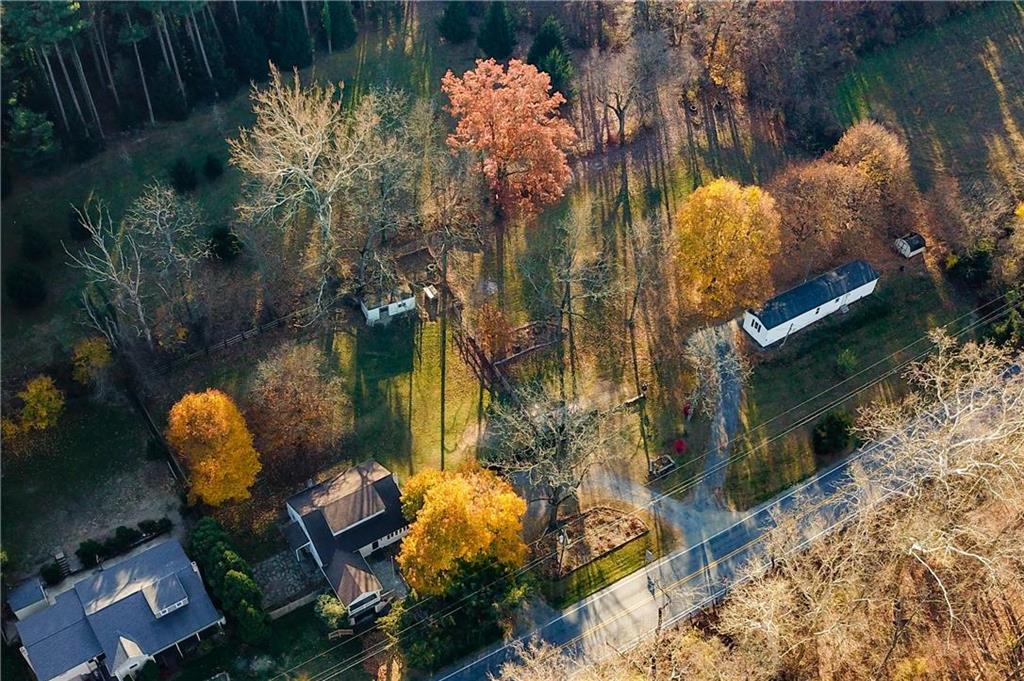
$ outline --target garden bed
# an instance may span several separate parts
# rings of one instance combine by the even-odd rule
[[[534,558],[545,557],[536,570],[544,579],[560,579],[607,555],[622,546],[648,533],[648,527],[639,517],[604,506],[597,506],[563,522],[558,531],[549,532],[531,547]],[[568,548],[562,549],[557,540],[563,530],[568,539]]]

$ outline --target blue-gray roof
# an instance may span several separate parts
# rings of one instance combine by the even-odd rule
[[[879,275],[868,263],[862,260],[856,260],[823,274],[816,278],[789,290],[767,301],[760,311],[753,312],[765,329],[772,329],[789,321],[808,311],[816,308],[870,282],[878,279]]]
[[[162,578],[144,588],[143,593],[151,609],[155,612],[163,610],[187,598],[187,594],[177,574],[173,574]]]
[[[45,681],[96,657],[103,651],[88,621],[76,592],[71,590],[57,595],[54,605],[15,624],[38,680]]]
[[[152,655],[220,621],[221,617],[210,600],[199,576],[177,540],[171,539],[97,572],[57,598],[56,604],[31,616],[17,625],[33,668],[40,679],[47,679],[104,653],[106,666],[112,672],[121,637],[134,641],[144,653]],[[188,604],[157,619],[147,597],[147,592],[166,606],[187,597]]]
[[[33,578],[22,583],[11,590],[7,597],[7,601],[12,610],[17,611],[45,600],[46,597],[41,582],[38,578]]]

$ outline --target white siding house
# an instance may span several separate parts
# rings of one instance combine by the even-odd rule
[[[284,529],[284,534],[298,559],[304,550],[311,555],[335,594],[348,608],[351,619],[363,612],[382,607],[383,587],[365,560],[377,551],[398,541],[408,533],[408,524],[401,512],[401,493],[391,472],[373,460],[353,467],[332,479],[310,487],[286,500],[286,509],[291,522]]]
[[[872,293],[880,275],[864,260],[857,260],[837,268],[781,294],[770,300],[758,311],[749,310],[744,313],[743,328],[761,347],[767,347],[783,340],[791,334],[798,331]]]

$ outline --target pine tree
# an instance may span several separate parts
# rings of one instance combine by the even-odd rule
[[[542,24],[531,45],[526,61],[531,64],[540,67],[543,59],[554,49],[558,49],[565,55],[569,54],[562,26],[558,19],[553,15],[549,15]]]
[[[538,63],[538,69],[548,74],[551,80],[551,87],[553,92],[559,92],[568,100],[573,98],[577,92],[573,82],[575,78],[575,69],[571,60],[564,51],[557,47],[550,50]]]
[[[510,56],[515,47],[515,24],[507,5],[503,2],[499,1],[489,4],[477,41],[480,48],[486,55],[498,60],[504,60]]]
[[[268,75],[268,55],[266,43],[262,36],[255,28],[249,18],[243,17],[233,33],[225,36],[228,43],[228,53],[231,64],[240,77],[248,81],[263,81]]]
[[[352,9],[352,3],[346,0],[340,2],[332,1],[325,2],[322,21],[332,50],[346,49],[354,44],[358,33],[358,29]]]
[[[448,42],[454,44],[460,44],[472,37],[472,29],[468,18],[469,14],[466,2],[457,0],[446,4],[444,11],[438,22],[438,29],[442,37]]]
[[[311,64],[312,58],[312,48],[308,32],[303,23],[301,12],[290,3],[284,3],[281,8],[276,19],[272,51],[275,63],[283,70],[289,70],[295,67],[303,68]]]

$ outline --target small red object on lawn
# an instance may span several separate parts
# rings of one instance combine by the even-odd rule
[[[686,440],[679,438],[674,441],[674,448],[677,455],[685,453],[687,446]]]

